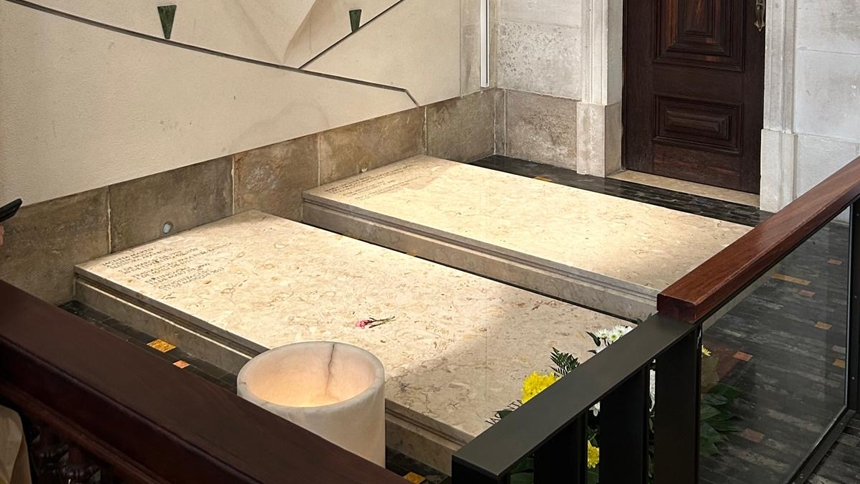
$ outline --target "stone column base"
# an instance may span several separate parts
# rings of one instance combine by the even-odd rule
[[[577,103],[577,171],[582,174],[604,177],[621,171],[622,133],[622,114],[621,103],[616,103],[608,106],[582,103]]]

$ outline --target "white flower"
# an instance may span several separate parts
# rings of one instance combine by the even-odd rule
[[[591,409],[592,412],[595,417],[599,416],[600,410],[600,402],[599,402],[595,404]]]
[[[650,374],[650,386],[651,406],[651,410],[653,410],[655,402],[656,394],[656,371],[651,369]]]
[[[605,332],[607,334],[603,338],[607,345],[615,342],[622,337],[630,332],[634,328],[627,326],[617,326]]]

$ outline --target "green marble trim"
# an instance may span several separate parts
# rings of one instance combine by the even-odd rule
[[[165,5],[163,6],[158,6],[157,8],[165,39],[170,40],[177,6],[175,5]]]

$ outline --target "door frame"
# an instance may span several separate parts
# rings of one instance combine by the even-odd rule
[[[578,108],[578,171],[581,165],[584,173],[608,175],[621,169],[623,87],[624,43],[626,28],[626,2],[640,0],[582,0],[582,99]],[[766,6],[764,112],[761,157],[760,205],[763,210],[776,211],[788,204],[795,196],[795,141],[794,126],[795,19],[797,12],[797,0],[771,0]]]

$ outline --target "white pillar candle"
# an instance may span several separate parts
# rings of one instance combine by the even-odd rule
[[[238,376],[237,389],[239,396],[312,432],[372,462],[385,467],[385,432],[384,369],[379,359],[367,351],[352,345],[328,342],[307,342],[288,345],[270,350],[254,358],[242,368]]]

